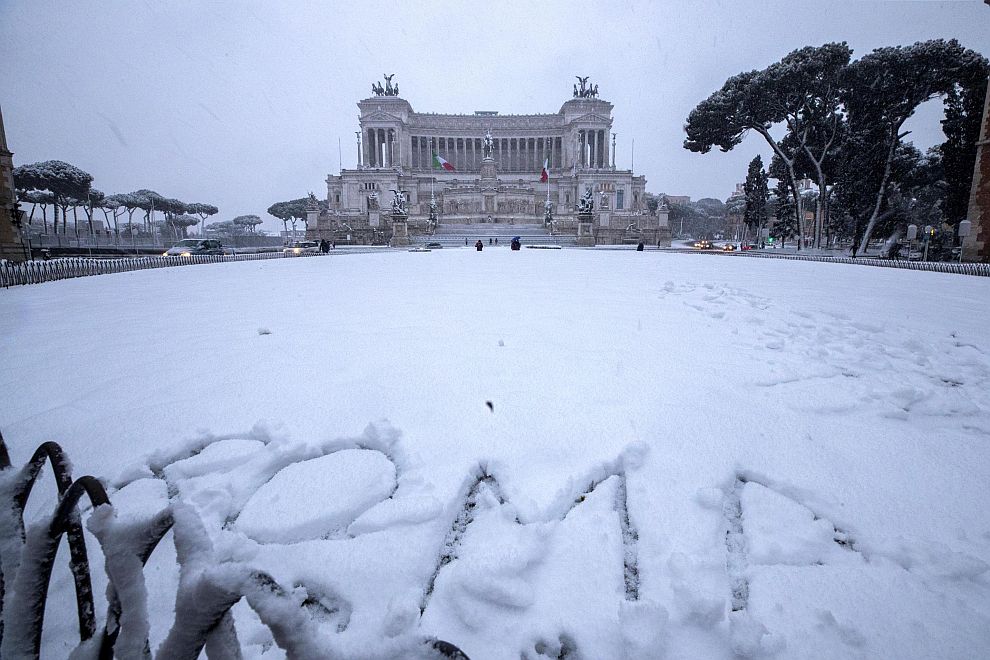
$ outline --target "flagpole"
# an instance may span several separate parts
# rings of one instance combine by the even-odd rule
[[[550,206],[550,154],[553,150],[547,151],[547,156],[545,160],[545,166],[547,177],[547,196],[545,208],[549,210]],[[553,224],[552,215],[551,215],[549,231],[550,229],[550,235],[553,236]]]

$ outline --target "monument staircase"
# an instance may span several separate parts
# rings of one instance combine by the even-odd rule
[[[523,245],[549,245],[572,246],[576,244],[576,235],[550,235],[542,223],[534,224],[477,223],[470,224],[440,224],[433,236],[421,235],[411,239],[417,244],[437,242],[447,247],[463,246],[466,238],[471,245],[480,238],[487,247],[489,239],[498,239],[500,245],[508,246],[513,237],[519,236]]]

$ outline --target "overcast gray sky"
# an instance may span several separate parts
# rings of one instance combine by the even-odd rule
[[[550,2],[299,2],[291,0],[101,2],[93,0],[0,0],[0,104],[15,165],[50,159],[66,160],[93,174],[95,187],[109,194],[150,187],[168,197],[216,204],[222,211],[212,221],[252,212],[264,217],[269,230],[281,226],[264,212],[272,202],[304,196],[310,189],[325,198],[325,176],[338,171],[338,137],[344,168],[356,163],[357,100],[367,96],[372,82],[394,72],[404,98],[418,111],[470,113],[478,109],[512,113],[556,112],[570,96],[575,75],[589,76],[613,105],[619,167],[629,167],[635,138],[635,171],[647,175],[649,191],[725,199],[744,177],[747,163],[757,153],[770,156],[762,140],[752,135],[731,153],[694,154],[682,149],[683,123],[690,110],[736,72],[764,67],[797,47],[846,40],[858,58],[877,46],[907,44],[930,38],[957,38],[965,46],[990,56],[990,7],[977,0],[944,2],[756,2],[735,0],[696,2]],[[931,102],[912,121],[917,145],[924,147],[940,142],[940,105]]]

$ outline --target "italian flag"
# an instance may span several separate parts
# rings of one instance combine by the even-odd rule
[[[547,182],[549,177],[549,162],[546,158],[541,173],[540,178],[540,182],[543,183]]]
[[[442,168],[448,171],[455,171],[455,167],[446,160],[434,152],[433,157],[434,166]]]

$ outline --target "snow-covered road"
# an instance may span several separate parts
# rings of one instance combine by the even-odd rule
[[[58,440],[74,461],[74,473],[105,477],[122,519],[148,517],[173,502],[189,506],[209,533],[217,559],[254,566],[319,601],[317,623],[335,648],[358,657],[384,640],[430,634],[457,644],[472,658],[823,658],[973,658],[990,648],[990,331],[990,279],[815,263],[624,251],[498,249],[454,249],[209,265],[100,276],[0,291],[0,333],[5,351],[0,426],[17,466],[44,440]],[[179,575],[174,547],[166,542],[147,566],[152,650],[168,633]],[[64,565],[56,571],[46,623],[45,654],[61,658],[75,645],[71,581]],[[269,630],[241,603],[234,615],[246,657],[280,658]],[[38,485],[28,513],[47,512],[54,504],[51,483]]]

